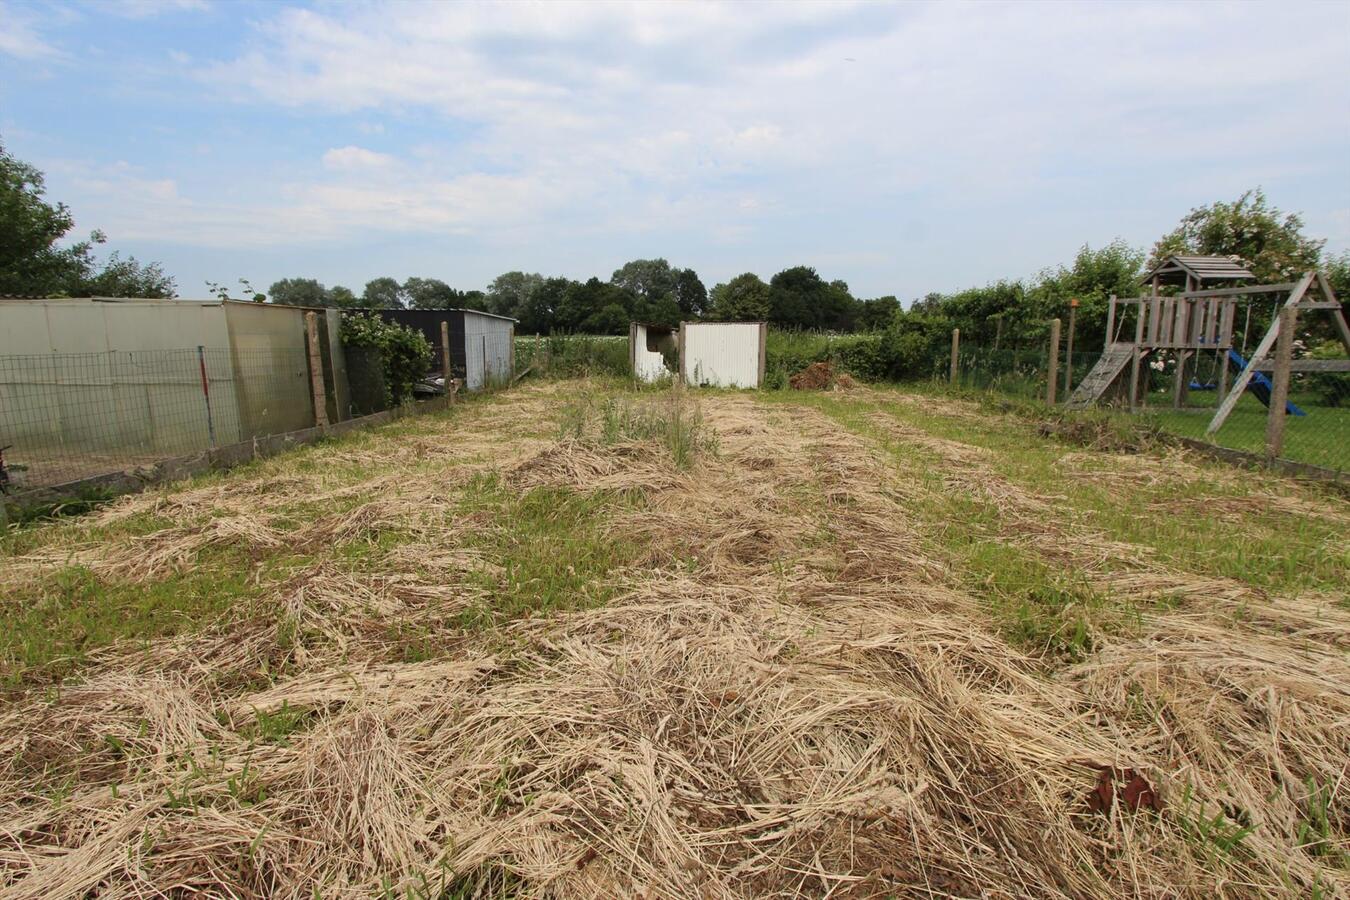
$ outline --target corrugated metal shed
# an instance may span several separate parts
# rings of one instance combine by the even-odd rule
[[[1221,256],[1173,255],[1163,260],[1141,278],[1141,283],[1150,283],[1156,276],[1161,284],[1186,284],[1188,275],[1197,286],[1214,282],[1241,281],[1256,281],[1256,276],[1244,267],[1237,258]]]
[[[673,377],[678,360],[678,341],[674,327],[635,322],[630,324],[629,345],[630,362],[633,373],[641,381],[650,383]]]
[[[513,374],[514,366],[514,319],[471,310],[463,310],[465,339],[465,386],[470,390],[477,390],[485,386],[508,384]]]
[[[681,374],[686,384],[702,386],[757,388],[762,384],[765,370],[765,344],[767,325],[761,322],[687,322],[681,324],[679,349]]]
[[[353,309],[346,312],[374,314],[389,322],[397,323],[421,332],[433,348],[432,371],[441,372],[443,365],[441,323],[447,326],[450,345],[451,377],[460,378],[468,390],[478,390],[488,383],[508,382],[514,371],[514,318],[474,310],[451,308],[436,310],[389,309]]]

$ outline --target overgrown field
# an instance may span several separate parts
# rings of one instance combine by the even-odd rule
[[[867,388],[819,394],[628,391],[614,381],[536,383],[181,486],[125,499],[87,516],[22,528],[5,539],[0,577],[0,897],[187,895],[321,897],[1350,897],[1350,555],[1350,504],[1330,493],[1215,465],[1186,454],[1112,455],[1039,435],[1034,424],[951,399]]]

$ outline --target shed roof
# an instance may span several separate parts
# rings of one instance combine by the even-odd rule
[[[515,323],[519,320],[511,317],[468,308],[461,308],[454,310],[462,313],[476,315],[485,317],[505,320]]]
[[[462,308],[416,309],[401,307],[390,308],[385,307],[346,307],[340,308],[342,312],[359,313],[365,314],[374,313],[392,312],[438,314],[450,313],[469,314],[514,322],[519,322],[514,318],[474,309]]]
[[[1256,276],[1242,265],[1236,258],[1223,256],[1172,255],[1165,258],[1141,278],[1141,283],[1149,283],[1157,276],[1161,284],[1184,284],[1188,275],[1201,284],[1220,281],[1256,281]]]

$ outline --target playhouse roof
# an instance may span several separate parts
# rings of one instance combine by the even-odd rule
[[[1165,258],[1141,277],[1141,283],[1150,283],[1156,276],[1161,284],[1185,284],[1188,275],[1200,284],[1219,281],[1255,281],[1257,277],[1235,259],[1224,256],[1172,255]]]

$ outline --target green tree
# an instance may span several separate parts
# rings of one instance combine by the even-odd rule
[[[363,291],[362,300],[363,305],[368,308],[377,308],[396,309],[405,307],[405,295],[402,287],[397,280],[391,277],[386,276],[373,279],[367,282]]]
[[[518,329],[520,334],[550,334],[554,327],[556,310],[562,305],[564,297],[576,282],[560,276],[544,280],[530,292],[521,305],[515,309],[514,317],[518,319]]]
[[[330,294],[327,288],[316,279],[306,278],[284,278],[273,283],[267,291],[272,303],[280,305],[304,307],[317,307],[330,306]]]
[[[490,312],[488,298],[485,292],[477,289],[465,291],[457,291],[458,299],[458,303],[462,308],[482,311],[486,312]]]
[[[683,317],[681,309],[674,297],[669,297],[653,300],[638,297],[632,299],[631,306],[627,311],[629,320],[672,327],[678,326]]]
[[[326,305],[344,309],[361,307],[361,299],[351,290],[344,286],[336,285],[327,291],[327,301]]]
[[[861,302],[856,325],[859,330],[868,331],[878,331],[886,328],[900,309],[900,304],[896,297],[889,295]]]
[[[1339,254],[1329,256],[1324,262],[1323,269],[1338,300],[1344,305],[1350,302],[1350,251],[1345,251]]]
[[[409,277],[402,285],[402,298],[406,299],[407,306],[412,309],[431,310],[457,308],[463,294],[441,280],[432,278]]]
[[[1085,245],[1078,251],[1072,266],[1043,270],[1028,292],[1026,318],[1030,321],[1047,321],[1054,318],[1066,318],[1071,300],[1077,298],[1081,304],[1076,316],[1076,346],[1085,350],[1103,347],[1110,295],[1125,297],[1138,296],[1144,254],[1120,238],[1097,250]]]
[[[593,277],[583,283],[573,282],[564,290],[554,314],[554,331],[577,331],[596,334],[617,334],[626,331],[636,299],[634,294],[615,285]]]
[[[691,268],[677,270],[675,282],[675,297],[680,313],[686,316],[702,317],[708,312],[709,298],[707,289],[695,271]]]
[[[69,263],[67,256],[54,245],[74,226],[73,217],[64,203],[50,204],[45,199],[45,179],[36,168],[13,157],[0,144],[0,292],[20,294],[47,294],[64,286]]]
[[[857,304],[844,281],[825,282],[812,267],[796,266],[777,273],[769,282],[770,322],[781,327],[841,331],[852,331],[857,313]]]
[[[519,312],[527,302],[531,293],[543,283],[544,277],[537,273],[526,273],[519,271],[511,271],[498,276],[489,284],[487,292],[487,311],[500,315],[510,316],[518,319],[522,318]]]
[[[63,248],[56,245],[75,224],[67,206],[45,200],[45,180],[40,170],[11,156],[0,143],[0,293],[43,296],[127,296],[163,298],[175,297],[175,283],[157,263],[141,264],[131,256],[123,260],[116,252],[102,265],[93,255],[93,247],[106,241],[104,233],[94,230],[88,239]]]
[[[672,299],[676,296],[677,273],[664,258],[632,260],[616,270],[610,280],[611,284],[636,296],[653,301]]]
[[[710,295],[710,313],[713,318],[723,321],[767,321],[770,314],[770,287],[754,273],[746,272],[714,287]]]
[[[1188,254],[1234,256],[1241,258],[1262,283],[1287,281],[1318,265],[1321,250],[1325,242],[1307,237],[1302,232],[1304,223],[1300,215],[1281,211],[1270,205],[1263,190],[1258,187],[1243,194],[1233,203],[1220,202],[1191,210],[1174,230],[1161,238],[1153,248],[1149,266],[1172,254]]]

